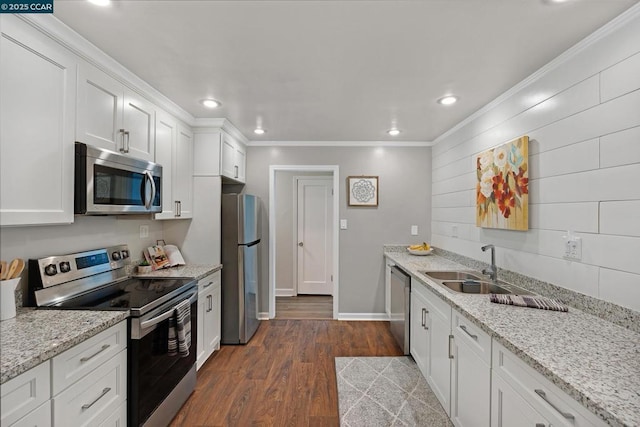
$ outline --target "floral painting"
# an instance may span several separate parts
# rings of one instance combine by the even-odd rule
[[[348,194],[348,206],[378,206],[378,176],[350,176],[347,178]]]
[[[480,153],[476,159],[477,176],[476,199],[476,225],[480,227],[514,230],[528,230],[528,136],[524,136],[515,140],[492,149]]]

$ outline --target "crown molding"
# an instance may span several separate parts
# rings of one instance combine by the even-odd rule
[[[549,62],[517,84],[460,122],[456,125],[439,136],[434,140],[432,145],[436,145],[441,142],[449,136],[461,129],[476,119],[490,111],[520,91],[550,72],[573,58],[583,51],[629,23],[640,16],[640,2],[613,19]]]
[[[264,147],[282,146],[285,147],[429,147],[435,144],[431,142],[421,141],[260,141],[252,140],[247,143],[247,146]]]
[[[211,131],[222,130],[229,134],[230,136],[246,145],[247,145],[249,141],[237,128],[229,119],[223,118],[197,118],[193,120],[192,126],[194,133],[206,133]]]
[[[95,66],[137,93],[175,117],[189,125],[193,123],[194,117],[149,84],[69,27],[53,15],[45,14],[21,14],[16,16],[65,47],[90,64]]]

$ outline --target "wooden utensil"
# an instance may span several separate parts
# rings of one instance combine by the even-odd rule
[[[18,277],[22,272],[24,268],[24,261],[21,259],[13,259],[9,265],[8,270],[6,277],[7,281],[8,280]]]
[[[8,268],[6,261],[2,260],[1,262],[0,260],[0,280],[4,280],[6,279],[6,275],[8,272]]]
[[[14,279],[20,276],[22,273],[25,267],[25,263],[23,259],[18,258],[12,261],[12,265],[14,262],[16,266],[14,271],[13,274],[9,274],[8,280],[9,279]]]

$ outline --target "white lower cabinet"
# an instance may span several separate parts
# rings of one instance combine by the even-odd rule
[[[126,426],[127,397],[127,324],[125,320],[18,376],[1,385],[0,426],[38,427],[57,426]]]
[[[491,371],[491,337],[454,310],[452,330],[453,338],[451,381],[451,411],[450,418],[456,427],[489,427],[490,421]]]
[[[450,380],[451,364],[450,353],[451,307],[427,289],[424,285],[412,279],[411,290],[411,298],[410,351],[423,375],[447,413],[450,414]]]
[[[597,427],[607,425],[583,406],[525,363],[499,343],[494,340],[493,345],[492,368],[492,386],[491,427],[508,426],[555,427],[559,426],[574,427]]]
[[[198,308],[197,343],[196,364],[198,370],[214,352],[216,350],[220,348],[221,323],[221,272],[217,271],[199,281]]]

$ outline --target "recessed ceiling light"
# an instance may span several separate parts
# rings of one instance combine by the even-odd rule
[[[450,105],[455,103],[458,99],[456,96],[448,95],[437,100],[438,103],[442,105]]]
[[[110,5],[110,0],[87,0],[91,3],[100,6],[106,6]]]
[[[221,103],[219,101],[212,99],[205,99],[200,102],[206,107],[212,109],[221,106]]]
[[[400,134],[400,130],[397,129],[397,128],[393,128],[387,131],[387,133],[391,136],[396,136]]]
[[[256,128],[255,130],[254,128],[254,133],[258,135],[262,135],[265,134],[266,131],[264,129],[260,128]]]

